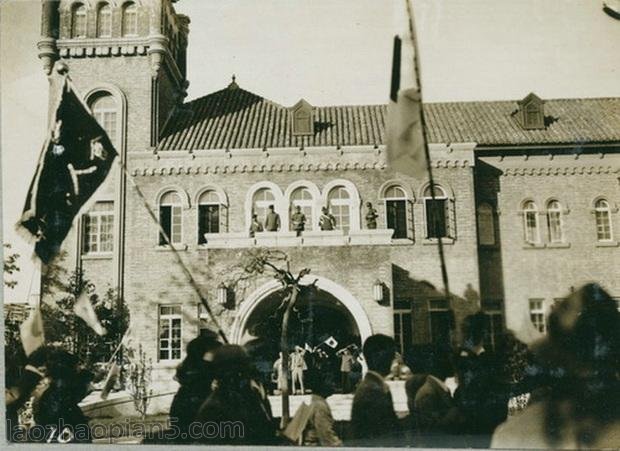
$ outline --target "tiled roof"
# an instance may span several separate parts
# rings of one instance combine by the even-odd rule
[[[184,104],[175,112],[164,129],[158,150],[190,150],[329,146],[374,145],[384,143],[387,105],[340,106],[314,107],[315,131],[312,136],[292,136],[289,109],[240,88],[227,88]],[[571,99],[549,100],[545,101],[546,128],[542,130],[523,130],[513,115],[517,107],[516,101],[430,103],[424,105],[430,143],[476,142],[481,145],[516,145],[555,144],[581,142],[620,142],[620,98],[597,98],[593,99]]]

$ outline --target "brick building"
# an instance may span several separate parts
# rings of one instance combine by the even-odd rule
[[[481,308],[488,313],[494,327],[489,342],[505,327],[518,327],[526,317],[543,331],[546,314],[555,301],[586,281],[598,281],[615,296],[620,296],[618,235],[620,231],[620,99],[542,100],[532,94],[519,101],[425,104],[432,162],[437,186],[435,201],[430,198],[428,182],[387,170],[384,147],[386,107],[382,105],[315,107],[302,100],[288,108],[245,90],[234,80],[222,90],[184,103],[189,18],[176,13],[171,0],[95,1],[44,1],[40,56],[49,75],[57,58],[68,64],[71,78],[114,141],[131,176],[113,173],[96,195],[96,201],[66,241],[67,265],[81,266],[98,287],[117,287],[129,304],[135,336],[154,360],[160,384],[167,385],[188,341],[208,324],[196,297],[132,185],[138,185],[183,259],[188,264],[232,341],[240,341],[246,333],[257,333],[277,306],[279,286],[271,277],[258,278],[243,292],[229,293],[225,275],[244,250],[262,246],[285,250],[294,268],[310,267],[319,289],[312,300],[302,300],[300,306],[312,321],[299,323],[300,337],[334,335],[341,343],[359,342],[372,333],[381,332],[395,336],[403,352],[415,345],[446,341],[452,323]],[[253,211],[262,220],[270,204],[281,217],[280,230],[249,233]],[[437,247],[438,238],[444,243],[452,297],[447,301],[443,295]],[[298,205],[306,216],[306,228],[299,236],[292,228],[291,214]],[[324,206],[337,218],[335,230],[319,229],[319,217]],[[367,227],[368,201],[378,212],[376,229]]]

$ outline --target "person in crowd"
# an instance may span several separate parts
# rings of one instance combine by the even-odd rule
[[[300,387],[300,394],[305,394],[304,381],[304,373],[308,368],[305,359],[305,349],[298,346],[295,346],[294,352],[290,354],[291,377],[292,381],[292,389],[291,393],[296,395],[296,382],[298,382]]]
[[[350,377],[353,366],[355,359],[349,347],[347,346],[336,353],[340,358],[341,362],[340,367],[341,379],[341,383],[342,393],[348,393],[351,391],[350,384]]]
[[[235,345],[223,345],[215,351],[213,360],[216,380],[215,388],[199,410],[196,420],[204,424],[208,422],[215,424],[230,424],[231,428],[220,428],[211,435],[203,434],[198,442],[205,444],[249,445],[260,445],[265,446],[277,444],[276,429],[267,397],[263,387],[252,378],[254,372],[249,356],[241,346]]]
[[[296,232],[296,236],[300,236],[305,229],[306,218],[304,214],[303,214],[299,205],[298,204],[295,208],[294,212],[291,217],[292,226],[292,230]]]
[[[302,442],[304,446],[338,446],[342,445],[342,441],[334,431],[334,421],[331,410],[326,400],[330,396],[334,393],[334,387],[326,378],[315,378],[309,382],[312,393],[310,404],[310,412],[307,424],[303,432],[303,438]]]
[[[544,374],[548,390],[546,396],[531,402],[523,411],[510,417],[496,429],[491,444],[492,448],[547,449],[617,449],[620,443],[620,313],[614,299],[597,284],[588,284],[572,294],[551,311],[548,321],[548,335],[531,347],[540,373]]]
[[[365,217],[367,230],[368,229],[376,229],[377,227],[377,222],[378,214],[376,210],[373,206],[371,202],[367,202],[366,204],[367,212]]]
[[[212,391],[211,386],[214,379],[214,370],[213,363],[214,351],[221,346],[217,334],[209,331],[190,341],[187,346],[187,355],[183,362],[178,366],[175,378],[180,386],[172,401],[169,414],[170,420],[179,430],[182,434],[187,432],[190,424],[196,416],[201,406]]]
[[[413,417],[415,422],[415,435],[417,439],[416,446],[431,447],[445,447],[458,446],[459,442],[453,438],[459,430],[460,416],[451,392],[445,381],[455,374],[451,363],[449,350],[441,349],[436,349],[433,354],[434,358],[429,373],[423,380],[418,377],[415,382],[408,383],[407,393],[414,396],[413,402],[408,398],[408,404],[411,408],[410,413]],[[420,385],[414,390],[413,384]]]
[[[388,380],[408,380],[412,375],[412,371],[405,362],[401,354],[397,352],[393,362],[390,370],[390,374],[385,378]]]
[[[363,354],[368,367],[368,371],[356,390],[352,404],[351,419],[351,425],[352,445],[375,446],[396,446],[400,443],[398,420],[394,409],[392,397],[389,387],[385,382],[385,378],[390,372],[391,365],[396,353],[396,345],[394,339],[382,334],[376,334],[367,338],[363,346]]]
[[[282,352],[280,352],[278,358],[273,365],[273,369],[274,379],[278,393],[281,393],[283,389],[285,381],[285,375],[283,369],[282,363],[283,359],[282,356]],[[289,367],[290,365],[290,359],[289,361]]]
[[[260,222],[256,213],[253,213],[249,232],[250,237],[254,237],[257,232],[263,232],[263,226]]]
[[[455,360],[456,364],[458,387],[455,393],[455,399],[460,412],[462,432],[467,446],[488,448],[493,430],[507,418],[509,391],[502,373],[492,352],[486,350],[483,343],[487,326],[487,319],[481,311],[466,317],[462,325],[463,338],[462,345]]]
[[[36,388],[46,376],[46,367],[47,355],[50,350],[50,347],[42,346],[35,350],[27,359],[26,364],[19,379],[13,384],[5,388],[6,418],[6,431],[8,441],[20,441],[20,432],[25,431],[21,428],[26,425],[20,423],[19,414],[24,408],[25,404],[29,402]]]
[[[53,349],[48,354],[46,366],[49,383],[47,388],[33,406],[34,419],[37,426],[43,427],[46,432],[44,436],[39,434],[31,439],[50,443],[91,443],[91,437],[88,419],[77,404],[87,395],[93,376],[90,371],[79,368],[77,357],[61,349]]]
[[[336,219],[329,211],[327,207],[322,207],[322,213],[319,219],[319,226],[322,231],[330,231],[335,229],[336,225]]]
[[[281,225],[280,222],[280,216],[276,213],[273,205],[270,205],[265,219],[264,229],[268,232],[275,232],[279,230]]]

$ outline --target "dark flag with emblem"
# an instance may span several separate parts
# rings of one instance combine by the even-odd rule
[[[74,89],[70,81],[66,77],[62,84],[60,100],[52,118],[52,125],[43,148],[26,200],[22,216],[17,225],[18,229],[24,230],[35,239],[35,252],[44,263],[48,263],[59,251],[62,243],[71,228],[73,220],[83,206],[105,179],[117,153],[106,133],[93,116]]]

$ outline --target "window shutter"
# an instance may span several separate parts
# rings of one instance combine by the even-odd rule
[[[448,238],[456,239],[456,216],[455,199],[449,199],[447,203],[446,214],[447,215],[446,220],[446,234]]]
[[[414,207],[413,209],[414,204],[412,201],[408,200],[406,204],[407,212],[407,220],[408,224],[407,231],[407,238],[411,239],[412,241],[415,240],[415,236],[414,215]]]
[[[227,219],[228,221],[228,207],[220,203],[219,208],[219,228],[218,233],[226,233],[228,228]]]
[[[170,240],[172,240],[171,233],[171,211],[172,207],[168,206],[160,206],[159,213],[160,211],[160,218],[159,218],[161,226],[167,235]],[[164,245],[168,244],[165,238],[160,229],[159,236],[159,245]]]

